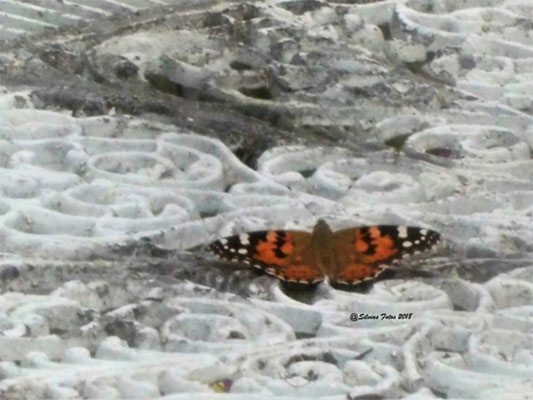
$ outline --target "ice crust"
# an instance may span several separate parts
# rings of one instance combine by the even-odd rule
[[[372,396],[412,399],[453,398],[527,398],[533,387],[533,189],[532,4],[521,0],[335,2],[270,0],[263,2],[190,1],[181,11],[167,13],[164,24],[124,32],[97,43],[85,58],[102,81],[121,84],[117,71],[132,73],[127,78],[163,90],[172,85],[186,98],[203,98],[226,104],[259,118],[279,118],[279,127],[320,127],[338,137],[338,145],[279,144],[263,152],[254,166],[245,165],[225,142],[183,127],[129,115],[72,116],[62,110],[43,110],[28,87],[0,87],[0,399],[224,399],[240,400],[317,398],[331,400]],[[408,265],[435,272],[435,276],[381,280],[366,292],[344,292],[322,284],[313,292],[295,294],[271,278],[225,266],[219,268],[205,251],[186,252],[219,236],[270,228],[311,229],[318,218],[325,218],[334,229],[378,223],[416,225],[440,231],[446,240],[438,255]],[[0,1],[0,38],[9,41],[35,32],[49,35],[61,27],[126,12],[146,12],[181,2],[166,0],[67,1]],[[379,150],[363,152],[347,133],[353,130]],[[0,66],[17,68],[16,53],[1,52]],[[425,81],[399,72],[390,66],[404,65]],[[409,319],[381,319],[381,315],[413,314]],[[165,252],[167,258],[152,257],[151,251]]]

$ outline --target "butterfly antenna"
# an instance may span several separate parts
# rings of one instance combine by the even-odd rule
[[[311,209],[307,207],[307,205],[303,202],[295,191],[290,187],[288,187],[288,189],[292,199],[296,200],[297,203],[301,205],[304,210],[314,219],[317,219],[316,215],[313,213]]]

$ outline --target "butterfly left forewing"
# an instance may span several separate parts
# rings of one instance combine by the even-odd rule
[[[217,240],[209,245],[210,250],[214,252],[218,257],[228,261],[244,263],[260,269],[285,281],[305,284],[321,282],[323,275],[311,258],[310,245],[310,233],[301,231],[268,230],[270,231],[259,231],[232,236]]]

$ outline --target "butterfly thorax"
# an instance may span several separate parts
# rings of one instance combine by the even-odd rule
[[[333,270],[336,262],[333,242],[332,238],[333,236],[333,232],[327,223],[323,220],[319,219],[313,230],[311,240],[311,247],[315,264],[325,275],[329,275],[327,272]]]

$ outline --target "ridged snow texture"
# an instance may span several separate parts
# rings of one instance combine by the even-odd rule
[[[83,22],[110,16],[118,12],[132,12],[158,6],[179,4],[182,0],[60,0],[0,0],[0,39],[8,40],[29,33],[54,30],[65,25],[76,25]]]
[[[73,118],[60,113],[34,110],[28,92],[4,93],[0,99],[0,283],[5,291],[0,298],[0,399],[84,398],[124,398],[218,399],[215,389],[223,386],[231,392],[225,399],[307,398],[342,399],[373,394],[388,398],[491,398],[524,397],[533,391],[533,262],[480,283],[462,270],[468,257],[496,257],[496,271],[503,267],[506,254],[527,257],[533,250],[533,130],[531,84],[533,53],[531,42],[532,5],[527,1],[414,1],[382,2],[362,6],[338,2],[348,13],[331,12],[329,5],[316,1],[310,12],[300,13],[302,2],[267,1],[256,6],[264,21],[284,21],[293,29],[306,27],[310,47],[316,38],[351,42],[410,64],[426,60],[422,73],[456,87],[455,95],[427,96],[428,108],[419,113],[411,103],[404,107],[356,109],[350,103],[351,94],[390,84],[378,73],[363,79],[349,75],[354,71],[380,71],[378,64],[351,63],[349,48],[342,49],[346,59],[313,55],[339,80],[328,88],[329,77],[284,63],[297,52],[290,39],[277,44],[278,67],[269,70],[279,85],[295,85],[280,98],[257,100],[231,89],[235,77],[223,71],[230,60],[215,39],[191,32],[142,32],[110,39],[95,49],[93,63],[98,70],[98,55],[122,55],[139,66],[140,75],[153,73],[211,90],[209,95],[258,109],[291,108],[298,123],[367,128],[379,143],[408,136],[401,154],[380,152],[361,158],[344,148],[277,147],[263,154],[255,170],[243,165],[222,142],[130,117]],[[326,217],[334,228],[373,223],[419,224],[439,231],[451,242],[460,277],[380,281],[367,293],[345,293],[322,285],[302,303],[288,296],[272,278],[252,279],[248,299],[170,277],[135,280],[135,274],[121,275],[136,258],[117,259],[117,247],[149,241],[165,249],[186,249],[222,235],[267,227],[308,229],[320,217]],[[57,26],[114,12],[119,8],[141,8],[171,1],[95,1],[36,1],[0,1],[0,36],[7,38],[52,25]],[[276,29],[262,30],[250,22],[258,48],[266,48]],[[390,21],[392,40],[385,42],[377,26]],[[396,91],[409,99],[409,82],[393,82]],[[381,320],[381,314],[413,314],[409,320]],[[350,313],[378,315],[379,319],[350,320]],[[141,42],[149,37],[159,45],[149,50]],[[425,263],[426,270],[442,261],[434,259]],[[250,53],[247,58],[261,64],[260,56]]]

